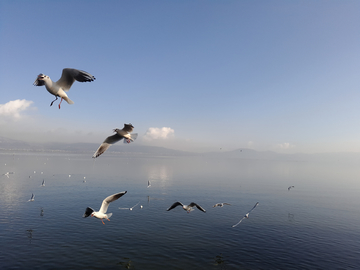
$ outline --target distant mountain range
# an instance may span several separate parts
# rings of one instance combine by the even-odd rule
[[[198,153],[176,150],[163,147],[149,146],[141,145],[136,143],[128,144],[119,143],[111,146],[107,151],[108,154],[121,154],[141,156],[201,156],[211,158],[229,158],[261,160],[276,160],[299,161],[321,160],[324,161],[339,161],[352,163],[356,162],[360,162],[360,153],[347,152],[339,153],[297,154],[285,154],[268,151],[257,151],[244,148],[231,151],[223,151],[202,153]],[[0,151],[5,152],[14,151],[19,152],[23,151],[28,152],[48,152],[89,153],[89,156],[93,154],[99,146],[99,144],[91,143],[32,143],[6,138],[0,136]]]

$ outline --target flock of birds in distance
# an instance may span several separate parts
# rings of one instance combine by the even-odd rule
[[[69,68],[63,69],[61,78],[55,82],[52,81],[49,76],[40,73],[34,83],[35,86],[45,86],[45,87],[49,93],[55,96],[55,100],[51,102],[50,107],[59,98],[61,98],[60,102],[58,106],[60,110],[62,101],[64,100],[69,104],[75,103],[67,96],[66,92],[69,91],[72,85],[75,81],[84,82],[90,82],[95,80],[95,77],[87,72],[80,70]],[[92,158],[97,158],[102,154],[113,144],[123,139],[124,139],[124,143],[128,144],[132,142],[137,138],[138,134],[136,133],[131,134],[134,128],[131,123],[127,124],[124,124],[124,128],[120,130],[119,128],[114,129],[115,134],[106,138],[93,155]],[[123,191],[109,196],[104,199],[98,212],[90,207],[87,207],[83,216],[85,218],[91,216],[100,219],[103,224],[105,224],[103,219],[110,221],[111,213],[107,213],[108,208],[110,203],[115,201],[127,193],[127,191]],[[170,206],[167,210],[168,211],[180,206],[188,213],[194,210],[194,207],[205,213],[207,211],[197,203],[193,202],[187,205],[177,201]],[[257,202],[252,209],[248,211],[238,223],[231,227],[235,227],[241,223],[245,218],[249,218],[249,214],[260,204]],[[228,203],[218,203],[212,206],[215,207],[222,207],[225,205],[231,205]],[[35,196],[33,193],[29,201],[31,202],[35,200]],[[14,172],[8,172],[2,175],[8,176]],[[125,208],[131,210],[140,203],[140,202],[130,208]],[[41,186],[45,186],[45,180],[43,180]],[[288,191],[295,187],[293,186],[288,187]],[[151,185],[150,181],[148,181],[148,187],[152,186]]]

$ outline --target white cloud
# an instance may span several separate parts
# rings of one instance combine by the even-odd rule
[[[169,127],[156,128],[152,127],[150,128],[149,128],[143,138],[146,140],[151,141],[149,140],[164,139],[168,139],[174,136],[174,130]]]
[[[248,148],[252,148],[254,144],[254,142],[252,141],[248,141],[247,146],[248,144]]]
[[[24,100],[26,99],[20,100],[19,99],[17,100],[10,101],[4,104],[0,104],[0,116],[11,117],[9,118],[19,119],[22,117],[21,112],[27,110],[33,102],[32,101]]]
[[[278,144],[277,147],[281,149],[288,149],[296,147],[294,146],[296,145],[292,145],[289,143],[281,143],[283,144]]]

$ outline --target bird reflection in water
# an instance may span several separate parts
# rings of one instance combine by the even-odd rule
[[[30,245],[31,243],[31,241],[33,237],[32,235],[33,231],[32,229],[28,229],[27,231],[26,229],[28,240],[29,238]]]
[[[120,262],[117,264],[120,265],[124,268],[127,269],[135,269],[133,265],[132,266],[132,262],[129,258],[123,257],[125,258],[122,258]]]
[[[220,266],[220,269],[224,269],[224,270],[226,269],[225,262],[224,258],[222,253],[220,253],[220,255],[215,256],[214,263],[215,266]]]

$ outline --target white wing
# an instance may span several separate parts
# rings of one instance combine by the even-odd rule
[[[99,211],[101,213],[106,213],[110,203],[118,199],[122,196],[126,194],[128,192],[126,191],[122,191],[124,192],[117,193],[109,196],[103,200],[101,207]]]
[[[233,227],[235,227],[242,222],[245,218],[245,215],[238,223],[232,226]]]

